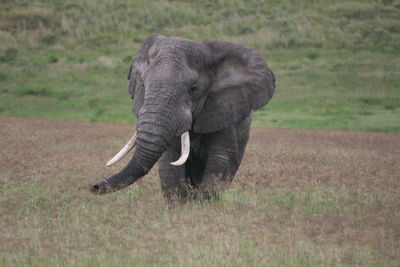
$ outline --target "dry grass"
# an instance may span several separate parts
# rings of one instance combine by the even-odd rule
[[[328,265],[399,266],[400,260],[400,133],[388,133],[286,129],[254,128],[244,161],[231,187],[216,202],[192,203],[167,210],[162,199],[156,170],[128,189],[110,195],[100,196],[89,194],[88,185],[120,169],[128,160],[108,170],[103,165],[120,147],[129,136],[134,126],[58,120],[20,119],[0,118],[0,265],[56,265],[101,266],[134,264],[141,265],[163,264],[176,266],[259,265],[279,266],[284,265]]]

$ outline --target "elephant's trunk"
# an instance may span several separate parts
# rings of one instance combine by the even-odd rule
[[[170,141],[174,138],[169,127],[164,127],[153,123],[160,120],[151,115],[149,116],[143,116],[143,119],[138,122],[137,130],[136,147],[134,154],[127,166],[118,173],[92,186],[91,190],[96,193],[106,193],[115,191],[124,188],[133,183],[148,173],[149,171],[154,165],[168,146]]]
[[[139,112],[138,119],[136,137],[136,149],[132,158],[126,167],[116,174],[92,186],[92,191],[98,193],[105,193],[115,191],[123,188],[133,183],[148,173],[161,156],[173,142],[174,138],[178,138],[184,132],[189,130],[192,122],[190,107],[187,103],[181,103],[182,99],[179,95],[172,95],[176,90],[159,81],[166,80],[162,77],[158,77],[160,78],[147,83],[147,89],[144,98],[144,103]],[[177,161],[173,165],[183,165],[188,156],[190,146],[188,132],[181,138],[186,140],[184,148],[182,144],[182,157]],[[159,75],[165,75],[162,69]],[[163,97],[159,92],[165,92]],[[127,150],[132,146],[128,145]]]

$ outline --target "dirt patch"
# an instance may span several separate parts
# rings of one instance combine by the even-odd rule
[[[243,163],[236,179],[239,184],[272,184],[276,186],[296,186],[300,180],[306,179],[311,183],[347,184],[356,186],[381,187],[386,190],[399,192],[400,180],[400,133],[366,132],[293,129],[275,128],[252,128],[251,136]],[[84,174],[91,173],[96,170],[104,171],[104,163],[125,144],[134,129],[133,125],[119,124],[93,123],[68,120],[55,120],[0,118],[0,172],[5,179],[11,179],[17,181],[25,177],[40,174],[54,175],[61,171],[72,170]],[[241,176],[254,177],[251,181],[242,181]]]
[[[326,184],[339,186],[344,185],[358,187],[379,188],[384,191],[400,192],[400,133],[339,131],[265,128],[253,128],[242,171],[251,173],[257,170],[253,183],[269,183],[275,186],[296,187],[300,185],[307,186],[319,184]],[[248,168],[255,165],[257,168]],[[265,178],[260,180],[260,176]],[[308,180],[304,184],[303,180]]]
[[[321,184],[340,187],[344,185],[355,188],[366,188],[394,193],[400,192],[400,133],[335,131],[273,128],[253,128],[250,139],[243,162],[234,182],[235,186],[251,188],[263,186],[290,188],[313,187]],[[1,184],[8,181],[19,182],[26,182],[32,179],[45,179],[55,177],[64,180],[72,174],[84,177],[79,181],[82,185],[94,182],[95,176],[100,177],[109,175],[125,164],[127,159],[112,168],[105,168],[105,164],[127,141],[134,129],[133,125],[96,123],[67,120],[53,120],[0,118],[0,166]]]

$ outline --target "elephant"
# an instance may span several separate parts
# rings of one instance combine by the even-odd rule
[[[92,192],[101,194],[117,191],[130,185],[148,173],[151,168],[158,162],[159,173],[162,194],[166,200],[195,198],[208,199],[215,197],[231,183],[241,163],[249,137],[252,111],[266,105],[275,93],[275,76],[261,55],[249,47],[222,41],[210,40],[199,42],[177,37],[169,37],[158,34],[152,34],[142,44],[132,61],[128,75],[128,91],[132,100],[132,111],[137,118],[136,131],[125,147],[106,165],[113,165],[135,146],[136,148],[130,161],[120,172],[90,187]]]

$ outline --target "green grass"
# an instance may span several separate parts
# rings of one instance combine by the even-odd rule
[[[261,52],[277,76],[277,92],[270,104],[255,114],[255,124],[288,127],[349,129],[356,130],[400,130],[400,74],[400,24],[398,20],[400,5],[399,0],[371,1],[351,1],[347,0],[327,1],[242,1],[137,1],[128,4],[124,1],[36,1],[4,1],[0,10],[0,97],[0,116],[59,118],[72,118],[95,121],[118,122],[132,122],[126,77],[130,62],[141,42],[152,32],[189,38],[196,40],[213,39],[225,40],[250,46]],[[363,99],[376,99],[371,102]]]

